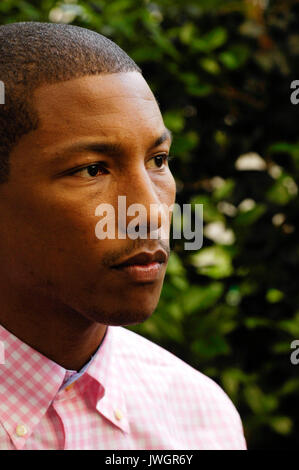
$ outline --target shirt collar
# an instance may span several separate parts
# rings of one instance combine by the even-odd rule
[[[0,420],[17,448],[22,448],[27,439],[33,431],[34,427],[38,424],[53,400],[63,393],[62,386],[70,372],[28,345],[0,325],[0,340],[4,345],[5,363],[0,365]],[[92,359],[84,368],[84,373],[78,380],[78,386],[85,389],[95,408],[99,413],[124,432],[130,431],[127,409],[124,395],[117,371],[117,364],[114,364],[113,350],[115,346],[115,327],[108,326],[100,347]],[[26,424],[27,432],[24,437],[18,436],[15,429],[22,424]]]
[[[117,330],[121,327],[109,326],[106,331],[105,337],[98,352],[95,356],[94,360],[88,368],[86,374],[98,384],[98,391],[92,398],[97,411],[124,432],[129,433],[130,427],[123,385],[121,379],[121,371],[117,362],[116,356],[117,340]]]

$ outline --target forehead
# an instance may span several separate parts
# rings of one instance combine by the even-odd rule
[[[149,139],[156,137],[164,128],[163,120],[157,103],[150,89],[141,74],[137,72],[129,72],[127,73],[104,74],[84,77],[64,82],[43,86],[36,90],[34,96],[34,105],[39,117],[39,139],[45,141],[54,139],[58,142],[73,137],[93,136],[125,138],[129,139],[134,136],[148,134]]]

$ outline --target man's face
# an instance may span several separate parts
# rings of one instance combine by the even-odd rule
[[[170,142],[155,98],[141,75],[136,72],[86,76],[86,77],[41,87],[34,93],[33,103],[39,117],[39,128],[22,137],[10,156],[10,181],[0,187],[0,206],[2,222],[2,232],[0,250],[2,271],[18,293],[18,289],[25,289],[33,295],[51,296],[52,300],[71,308],[88,318],[104,324],[121,325],[142,322],[153,312],[158,302],[166,269],[166,261],[152,277],[130,275],[129,271],[112,267],[138,253],[168,249],[168,242],[151,239],[149,231],[146,239],[117,238],[117,204],[119,195],[126,196],[126,205],[141,203],[149,213],[150,204],[165,204],[169,206],[175,201],[175,184],[167,163],[162,160],[169,152]],[[95,236],[95,227],[100,218],[95,215],[95,208],[102,203],[111,204],[116,210],[116,238],[100,240]],[[118,149],[103,148],[104,144],[117,144]],[[163,142],[157,144],[157,139],[163,135]],[[127,217],[126,223],[134,217]]]

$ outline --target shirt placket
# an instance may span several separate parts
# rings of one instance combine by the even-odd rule
[[[62,425],[64,437],[64,441],[62,444],[62,450],[74,449],[74,443],[72,437],[76,434],[74,428],[75,425],[72,414],[70,411],[71,407],[71,401],[77,400],[76,394],[74,389],[77,382],[74,382],[62,390],[58,393],[55,399],[52,403],[52,405],[59,417]],[[77,422],[78,418],[77,416],[75,421]]]

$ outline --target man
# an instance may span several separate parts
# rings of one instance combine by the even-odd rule
[[[5,359],[0,367],[0,449],[242,449],[246,447],[239,415],[229,399],[216,383],[160,347],[121,326],[145,321],[156,308],[162,287],[169,251],[168,239],[151,237],[150,214],[156,216],[158,232],[163,230],[161,204],[171,205],[175,199],[175,184],[167,163],[171,140],[170,132],[165,128],[158,105],[139,68],[117,45],[97,33],[73,26],[30,22],[0,26],[0,79],[5,83],[5,104],[0,106],[1,158],[0,209],[1,213],[0,270],[0,339],[4,346]],[[137,203],[149,210],[139,225],[146,227],[147,237],[134,239],[125,235],[101,240],[95,235],[96,209],[100,204],[109,204],[116,208],[119,195],[126,197],[127,206]],[[126,225],[133,219],[126,214]]]

